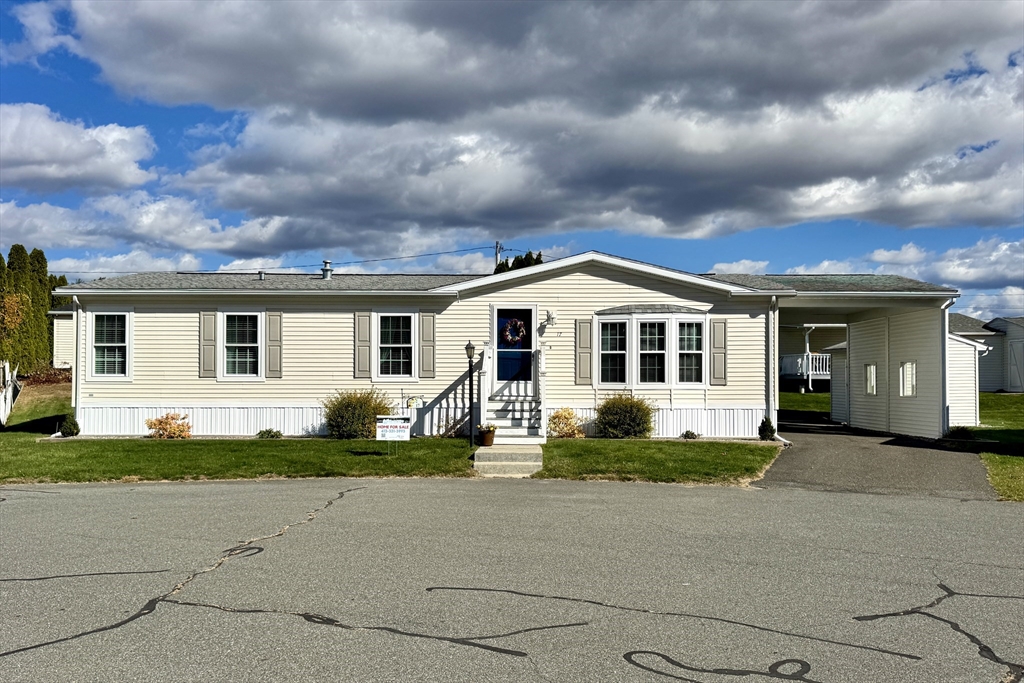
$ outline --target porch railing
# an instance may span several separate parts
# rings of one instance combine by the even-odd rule
[[[831,367],[831,354],[812,353],[810,354],[789,354],[780,356],[780,373],[785,376],[794,376],[805,377],[809,376],[825,378],[830,377]]]

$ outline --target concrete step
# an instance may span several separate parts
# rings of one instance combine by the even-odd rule
[[[530,411],[525,411],[492,409],[488,408],[487,417],[493,420],[500,419],[534,419],[539,420],[541,415],[540,410]]]
[[[518,434],[510,433],[508,429],[504,435],[501,430],[497,430],[494,441],[495,446],[504,445],[540,445],[546,443],[546,436],[540,434],[539,430],[530,430],[525,434]]]
[[[503,431],[526,428],[533,429],[539,429],[541,424],[540,418],[531,419],[525,418],[521,419],[515,418],[505,418],[489,417],[487,423],[496,425],[499,431]]]
[[[482,476],[487,477],[506,477],[525,478],[542,469],[542,464],[530,462],[484,462],[474,465],[474,469]]]
[[[502,445],[478,448],[474,455],[475,463],[492,462],[529,462],[542,464],[543,460],[542,450],[536,445]]]

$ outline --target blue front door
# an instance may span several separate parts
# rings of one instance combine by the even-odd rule
[[[497,309],[495,317],[496,365],[497,394],[508,396],[524,396],[532,394],[533,366],[533,354],[535,334],[534,313],[532,309],[508,308]]]

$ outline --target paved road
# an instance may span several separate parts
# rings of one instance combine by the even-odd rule
[[[789,411],[799,419],[783,422],[780,415],[780,435],[793,443],[783,452],[766,474],[760,485],[771,487],[793,487],[818,490],[887,494],[939,496],[964,500],[996,500],[997,496],[988,481],[984,465],[976,454],[949,451],[931,448],[926,440],[858,432],[826,421],[815,414]]]
[[[434,480],[392,479],[155,484],[8,486],[0,490],[0,679],[7,681],[697,681],[704,683],[759,681],[998,683],[1024,663],[1024,505],[930,497],[843,494],[793,489],[690,488],[668,485],[515,480]]]

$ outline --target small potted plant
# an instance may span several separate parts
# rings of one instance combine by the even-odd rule
[[[495,433],[497,429],[496,425],[489,423],[485,424],[477,425],[477,429],[479,436],[480,445],[486,447],[493,446]]]

